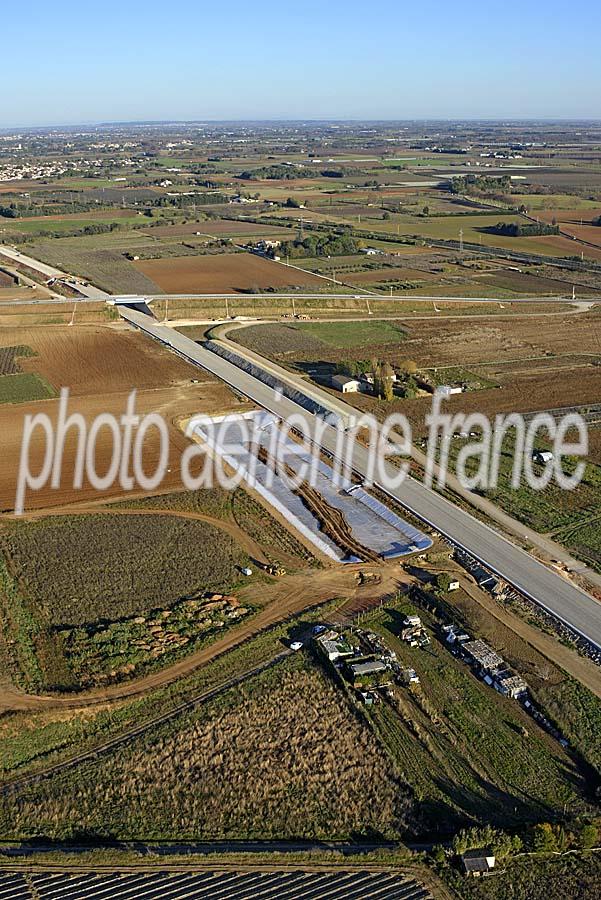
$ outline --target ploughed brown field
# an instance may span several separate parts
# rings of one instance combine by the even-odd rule
[[[601,395],[601,369],[578,369],[571,373],[567,372],[558,378],[555,373],[538,372],[527,375],[513,376],[499,388],[470,392],[450,397],[444,403],[444,412],[452,414],[478,412],[492,419],[496,414],[525,413],[548,409],[598,402]],[[397,408],[408,416],[416,434],[426,434],[425,417],[432,404],[432,397],[414,399],[410,402],[403,401],[390,405],[391,412]]]
[[[72,395],[106,394],[134,389],[143,390],[163,388],[182,383],[189,383],[197,370],[174,355],[166,352],[142,335],[126,329],[122,326],[112,327],[108,326],[3,328],[0,332],[0,346],[29,346],[37,355],[21,359],[20,365],[23,370],[37,373],[51,383],[58,392],[63,387],[68,387]]]
[[[474,277],[482,280],[489,285],[527,294],[537,294],[544,293],[555,296],[571,297],[573,284],[571,281],[558,278],[550,278],[532,274],[517,272],[513,270],[501,268],[493,272],[476,273]],[[591,287],[584,287],[579,285],[577,289],[579,297],[586,296],[599,296],[599,291]]]
[[[550,223],[555,219],[558,223],[591,224],[593,220],[601,216],[601,207],[596,208],[578,208],[569,210],[559,209],[552,209],[536,211],[536,217],[542,221]]]
[[[135,263],[137,269],[156,283],[165,293],[240,293],[269,288],[305,287],[312,289],[323,286],[323,280],[307,272],[300,271],[249,253],[239,253],[214,256],[186,257],[139,261]]]
[[[549,354],[557,356],[568,353],[591,354],[591,363],[601,357],[601,314],[595,310],[588,313],[536,316],[525,315],[515,319],[499,316],[474,320],[424,320],[413,322],[409,319],[400,323],[408,336],[399,349],[402,357],[416,360],[419,367],[450,365],[468,365],[475,366],[479,363],[510,359],[521,360],[544,357]],[[495,371],[494,366],[481,371]]]
[[[70,388],[68,413],[81,413],[89,428],[95,417],[108,412],[119,418],[125,413],[130,391],[137,389],[136,412],[141,415],[157,411],[166,420],[169,433],[169,471],[161,488],[180,487],[180,456],[189,444],[179,426],[179,421],[200,412],[212,412],[236,408],[237,402],[226,386],[208,374],[164,351],[141,335],[112,327],[57,327],[51,328],[4,328],[0,333],[0,345],[5,346],[28,345],[39,355],[20,359],[19,364],[25,370],[38,372],[58,390],[62,387]],[[2,437],[2,465],[0,469],[0,511],[11,511],[14,506],[25,415],[45,412],[56,427],[60,400],[52,399],[15,405],[0,405],[0,433]],[[37,493],[28,495],[26,508],[41,508],[117,496],[122,493],[118,484],[98,493],[85,479],[81,490],[73,490],[74,461],[77,448],[78,431],[74,428],[68,432],[64,450],[61,485],[56,489],[46,487]],[[96,471],[100,477],[109,469],[113,450],[113,433],[105,427],[99,431],[96,443]],[[149,429],[143,447],[144,469],[150,477],[159,462],[160,448],[157,429]],[[43,432],[38,427],[30,444],[30,471],[37,474],[42,468],[46,446]]]
[[[562,226],[562,230],[572,235],[578,239],[593,244],[601,248],[601,226],[573,224]]]
[[[552,245],[560,253],[565,255],[580,256],[583,252],[585,259],[601,260],[601,248],[590,247],[562,235],[552,235],[544,237],[545,243]]]

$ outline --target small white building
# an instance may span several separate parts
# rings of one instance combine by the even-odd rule
[[[359,392],[361,384],[358,380],[348,376],[340,375],[333,375],[331,378],[331,386],[343,393],[350,393]]]
[[[532,455],[533,461],[538,464],[542,465],[553,460],[553,453],[550,451],[534,451]]]
[[[440,385],[437,389],[439,393],[446,397],[453,395],[459,394],[463,393],[463,387],[459,386],[444,385]]]

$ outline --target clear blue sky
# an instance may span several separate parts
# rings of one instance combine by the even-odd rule
[[[25,5],[3,3],[0,126],[151,119],[355,118],[472,117],[601,117],[601,4],[596,0],[503,0],[463,0],[459,3],[337,0],[277,0],[182,0],[171,4],[162,0],[100,0],[96,3],[68,0],[31,0]]]

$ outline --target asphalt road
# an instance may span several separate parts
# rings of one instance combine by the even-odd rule
[[[537,561],[499,533],[409,476],[396,488],[387,491],[376,478],[375,483],[403,506],[478,559],[507,582],[601,649],[601,603]],[[317,421],[294,402],[279,395],[256,378],[243,372],[235,365],[198,345],[188,338],[133,309],[121,308],[121,314],[128,321],[190,361],[211,372],[254,402],[284,419],[301,412],[309,422],[310,430]],[[368,449],[355,442],[349,459],[355,472],[364,478],[369,470]],[[337,443],[338,433],[332,426],[325,426],[320,440],[323,448],[337,458],[341,455]],[[386,462],[383,467],[384,474],[393,479],[399,470]]]

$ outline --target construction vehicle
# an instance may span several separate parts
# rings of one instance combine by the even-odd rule
[[[274,577],[280,577],[286,575],[286,570],[282,566],[275,564],[262,564],[261,567],[263,571],[270,575]]]

